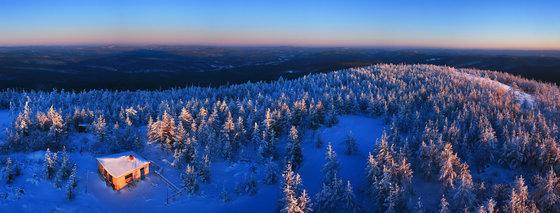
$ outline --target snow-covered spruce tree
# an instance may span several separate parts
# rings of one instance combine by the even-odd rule
[[[55,185],[57,188],[61,188],[70,175],[72,171],[72,166],[71,168],[69,157],[65,147],[63,147],[63,149],[59,154],[58,156],[62,157],[62,161],[61,161],[55,176]]]
[[[48,136],[51,141],[47,146],[59,149],[62,145],[63,140],[66,135],[66,129],[64,121],[62,115],[51,106],[48,111],[47,116],[50,121],[50,126],[48,132]]]
[[[327,127],[331,127],[337,124],[338,124],[338,114],[333,105],[330,110],[328,110],[325,120],[326,124]]]
[[[456,210],[461,211],[469,211],[474,209],[474,203],[476,200],[475,190],[474,186],[468,165],[465,163],[460,164],[460,169],[458,185],[454,190],[453,195],[454,204]]]
[[[324,167],[323,165],[322,172],[324,173],[323,182],[323,183],[328,185],[333,182],[340,168],[339,164],[336,158],[336,152],[335,152],[331,143],[327,144],[327,149],[325,157],[326,161]]]
[[[418,213],[422,213],[426,212],[426,210],[422,201],[421,197],[419,196],[414,208],[414,212]]]
[[[171,148],[175,142],[176,138],[176,125],[175,120],[172,115],[171,115],[166,111],[164,111],[160,122],[160,126],[157,133],[158,137],[158,142],[160,142],[163,146],[167,148]]]
[[[66,196],[68,200],[73,200],[76,194],[75,191],[78,185],[77,173],[77,169],[76,165],[74,165],[71,170],[66,187]]]
[[[181,110],[179,117],[181,122],[183,126],[188,127],[190,128],[194,123],[195,125],[195,121],[189,109],[190,108],[184,107]]]
[[[51,153],[50,151],[51,150],[47,148],[44,158],[44,170],[45,178],[50,180],[51,179],[55,176],[56,172],[56,163],[57,159],[56,154]]]
[[[201,180],[203,183],[207,183],[211,181],[210,162],[209,155],[206,151],[203,156],[200,164],[200,168],[198,172]]]
[[[285,169],[283,174],[282,191],[282,195],[279,201],[279,211],[289,213],[294,213],[311,212],[311,202],[306,192],[302,189],[301,184],[301,178],[298,174],[293,172],[292,167],[288,161]]]
[[[187,192],[193,194],[197,192],[199,187],[198,184],[196,177],[196,174],[194,166],[188,165],[187,166],[185,172],[183,176],[183,181],[184,187],[186,187]]]
[[[191,137],[187,136],[185,136],[184,142],[182,145],[182,150],[181,152],[185,162],[188,164],[193,164],[196,162],[197,154],[197,150],[196,146],[197,144],[195,140]],[[207,155],[209,151],[209,147],[207,153]]]
[[[492,127],[489,120],[485,116],[480,116],[478,123],[479,137],[478,146],[478,150],[475,154],[475,165],[478,170],[480,170],[486,167],[486,165],[491,164],[494,160],[494,152],[497,146],[497,140],[494,129]]]
[[[336,158],[336,154],[330,142],[327,147],[326,158],[326,162],[322,170],[324,174],[323,182],[321,191],[315,196],[316,203],[315,210],[322,212],[332,212],[336,210],[340,205],[344,205],[343,201],[344,193],[344,187],[341,180],[338,178],[339,164]]]
[[[23,136],[27,136],[29,135],[33,124],[31,120],[31,110],[29,105],[30,99],[29,97],[26,97],[26,100],[22,110],[18,115],[15,122],[15,128],[17,132]]]
[[[275,184],[278,182],[278,175],[277,173],[278,167],[277,165],[270,157],[267,163],[266,162],[265,174],[263,178],[263,182],[270,185]]]
[[[262,136],[260,128],[257,122],[255,122],[252,129],[251,134],[251,138],[250,140],[252,144],[258,146],[262,143],[261,140]]]
[[[366,186],[365,190],[367,194],[371,197],[375,197],[377,186],[379,179],[379,178],[382,174],[382,169],[377,161],[374,156],[370,153],[369,152],[366,168]]]
[[[536,189],[534,194],[535,200],[538,204],[539,209],[545,212],[552,212],[560,208],[560,180],[557,176],[553,169],[550,169],[547,173],[545,177],[537,176],[535,177]]]
[[[443,195],[442,193],[442,196],[440,200],[439,207],[439,212],[442,213],[449,213],[451,212],[449,208],[449,204],[445,196],[445,192]]]
[[[223,126],[221,140],[222,138],[222,154],[224,158],[228,160],[232,160],[235,154],[237,145],[237,141],[235,139],[236,132],[235,131],[235,124],[232,117],[231,112],[228,112],[226,120]]]
[[[98,141],[98,142],[103,143],[107,140],[107,132],[106,121],[104,117],[103,113],[100,113],[97,118],[94,122],[93,125],[95,134],[96,134]]]
[[[386,195],[383,205],[386,213],[387,212],[401,212],[405,210],[405,202],[403,196],[402,198],[403,192],[403,191],[401,187],[397,184],[393,185],[392,185],[388,188],[390,188],[388,195],[387,197]]]
[[[239,149],[241,144],[243,145],[247,145],[248,137],[248,130],[247,132],[245,121],[243,117],[242,116],[238,116],[235,126],[235,136],[234,134],[235,141],[237,141],[238,142],[234,144],[234,150],[238,150]]]
[[[352,155],[358,151],[358,150],[355,137],[353,136],[352,132],[349,132],[344,140],[344,142],[346,146],[345,154],[348,155]]]
[[[529,195],[528,188],[525,184],[524,178],[522,176],[518,176],[516,180],[514,186],[512,190],[508,207],[508,211],[512,212],[513,213],[519,213],[530,212],[531,206],[530,200],[529,199]]]
[[[492,198],[490,199],[482,205],[481,204],[478,211],[481,213],[492,213],[497,212],[496,203]]]
[[[278,155],[278,153],[276,145],[276,136],[274,131],[269,132],[271,133],[270,136],[267,130],[263,130],[262,132],[262,136],[261,143],[259,146],[259,152],[261,156],[262,157],[266,159],[269,158],[277,159]]]
[[[439,151],[438,147],[434,144],[433,140],[429,140],[427,144],[425,141],[422,141],[418,151],[418,157],[421,170],[424,174],[426,177],[430,178],[434,175],[438,173],[435,171],[439,162],[439,158],[438,155]]]
[[[441,181],[443,185],[445,190],[454,189],[456,180],[458,177],[456,170],[459,164],[459,160],[457,156],[453,151],[451,143],[446,143],[442,151],[439,164],[441,165],[440,172],[439,180]]]
[[[16,177],[16,171],[15,164],[9,156],[6,160],[4,167],[3,175],[5,180],[6,180],[6,183],[9,184],[13,183]]]
[[[300,139],[298,131],[296,127],[292,126],[290,130],[288,144],[287,142],[286,151],[286,162],[291,162],[291,164],[294,168],[295,169],[299,168],[299,167],[303,161],[303,156]]]
[[[304,188],[301,194],[298,198],[298,207],[300,211],[304,213],[307,212],[313,212],[311,200],[306,190]]]
[[[355,197],[352,186],[349,180],[347,183],[343,193],[342,199],[342,203],[344,207],[344,212],[354,213],[361,212],[361,209],[359,205],[355,200]]]

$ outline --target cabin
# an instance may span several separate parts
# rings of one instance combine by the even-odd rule
[[[98,164],[98,168],[101,175],[106,181],[107,185],[111,186],[115,190],[119,190],[123,188],[130,183],[134,181],[143,179],[149,174],[149,170],[150,162],[145,159],[132,151],[127,152],[119,153],[101,157],[97,158]]]

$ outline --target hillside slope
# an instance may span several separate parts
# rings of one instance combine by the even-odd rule
[[[166,187],[153,175],[146,181],[119,193],[108,190],[94,178],[93,157],[130,150],[141,153],[165,170],[165,176],[187,192],[174,199],[169,209],[199,208],[205,201],[214,203],[207,211],[279,210],[284,209],[325,212],[438,210],[442,206],[453,211],[470,211],[493,208],[505,211],[512,208],[554,210],[558,204],[545,197],[560,195],[550,188],[560,184],[555,175],[560,171],[560,133],[557,125],[560,121],[560,90],[557,86],[537,82],[498,72],[427,65],[377,65],[305,76],[299,79],[251,83],[214,88],[194,87],[167,90],[114,92],[102,90],[75,92],[56,91],[50,92],[0,92],[0,103],[9,103],[12,113],[4,113],[9,120],[1,148],[0,162],[5,165],[0,194],[5,208],[27,205],[32,198],[41,203],[56,202],[69,211],[78,206],[98,210],[95,199],[118,207],[120,199],[150,208],[161,206]],[[20,187],[32,193],[51,194],[55,184],[62,188],[57,197],[41,198],[21,192]],[[41,155],[47,150],[60,156],[70,153],[70,162],[46,154],[42,164]],[[508,204],[517,199],[525,200],[515,206]],[[30,178],[41,187],[26,184]],[[333,145],[335,153],[326,148],[330,141]],[[74,176],[62,175],[74,169]],[[85,194],[85,188],[98,191]],[[80,132],[83,125],[89,126],[84,132]],[[64,201],[65,191],[68,196],[69,201]]]

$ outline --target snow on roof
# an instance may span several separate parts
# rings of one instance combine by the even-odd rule
[[[126,174],[135,169],[143,166],[150,163],[150,162],[135,153],[131,151],[119,153],[97,158],[98,162],[101,163],[104,168],[111,176],[115,177],[119,177]],[[134,158],[130,158],[131,155]]]

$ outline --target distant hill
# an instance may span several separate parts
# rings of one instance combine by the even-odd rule
[[[467,68],[473,68],[503,71],[533,79],[560,84],[560,51],[467,50],[419,49],[326,48],[280,47],[215,47],[193,46],[76,46],[72,47],[8,47],[0,48],[0,89],[12,88],[50,90],[54,88],[75,90],[88,89],[151,89],[181,87],[190,85],[213,86],[242,83],[249,81],[262,81],[275,80],[280,77],[289,78],[299,77],[306,74],[381,63],[408,64],[431,64]]]

